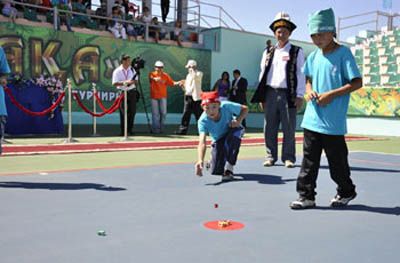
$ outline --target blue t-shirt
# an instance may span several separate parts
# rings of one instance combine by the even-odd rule
[[[309,55],[303,68],[304,74],[312,80],[312,88],[319,94],[339,88],[346,84],[350,83],[355,78],[361,78],[359,70],[350,49],[344,46],[341,46],[332,52],[324,55],[321,49],[317,49]],[[346,117],[350,98],[350,94],[346,94],[335,98],[326,106],[320,106],[314,101],[308,101],[301,126],[306,129],[324,134],[333,135],[343,135],[347,133]]]
[[[0,47],[0,76],[5,74],[9,74],[10,73],[10,69],[8,65],[6,57],[4,51],[2,47]],[[0,84],[0,116],[2,115],[7,116],[7,113],[5,101],[5,95],[3,87]]]
[[[216,141],[225,135],[229,130],[229,125],[235,116],[239,115],[241,111],[241,104],[236,103],[227,101],[222,101],[220,107],[220,118],[217,122],[207,117],[207,115],[204,111],[198,121],[198,128],[199,134],[205,133],[211,135],[212,141]]]

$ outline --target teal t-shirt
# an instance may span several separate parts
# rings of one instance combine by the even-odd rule
[[[8,64],[6,58],[4,51],[2,47],[0,47],[0,76],[2,76],[10,73],[10,69]],[[5,102],[5,96],[3,87],[0,84],[0,116],[2,115],[7,116],[7,112]]]
[[[339,88],[346,84],[350,83],[354,78],[361,78],[359,70],[350,49],[344,46],[341,46],[329,54],[324,55],[320,49],[315,50],[309,55],[303,68],[304,74],[312,80],[312,84],[313,90],[319,94]],[[346,94],[335,98],[332,102],[325,106],[320,106],[314,101],[308,101],[301,127],[313,131],[324,134],[333,135],[343,135],[347,133],[346,117],[350,98],[350,94]]]
[[[220,112],[221,116],[219,121],[215,121],[209,118],[204,111],[198,121],[198,128],[199,134],[205,133],[211,136],[213,143],[225,135],[229,130],[229,123],[233,120],[234,116],[239,116],[241,109],[241,104],[236,103],[227,101],[222,101],[220,107]]]

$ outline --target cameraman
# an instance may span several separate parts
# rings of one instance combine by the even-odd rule
[[[112,80],[112,85],[118,89],[122,89],[132,87],[127,93],[127,129],[129,135],[133,135],[134,120],[136,112],[136,104],[138,100],[139,95],[136,89],[136,86],[138,78],[136,71],[131,67],[131,57],[124,53],[121,57],[121,65],[113,71]],[[124,103],[121,103],[120,109],[120,136],[124,136]]]

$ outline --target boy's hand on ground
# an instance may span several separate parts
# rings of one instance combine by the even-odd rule
[[[201,177],[202,176],[203,176],[202,172],[203,168],[203,163],[202,161],[198,161],[195,165],[195,173],[196,175]]]

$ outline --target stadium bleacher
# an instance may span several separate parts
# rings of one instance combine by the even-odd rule
[[[369,87],[389,87],[400,86],[400,76],[399,78],[400,69],[399,65],[400,61],[400,28],[396,28],[391,31],[382,31],[377,33],[372,31],[361,31],[358,35],[348,39],[348,40],[353,46],[351,49],[363,75],[364,86]]]

